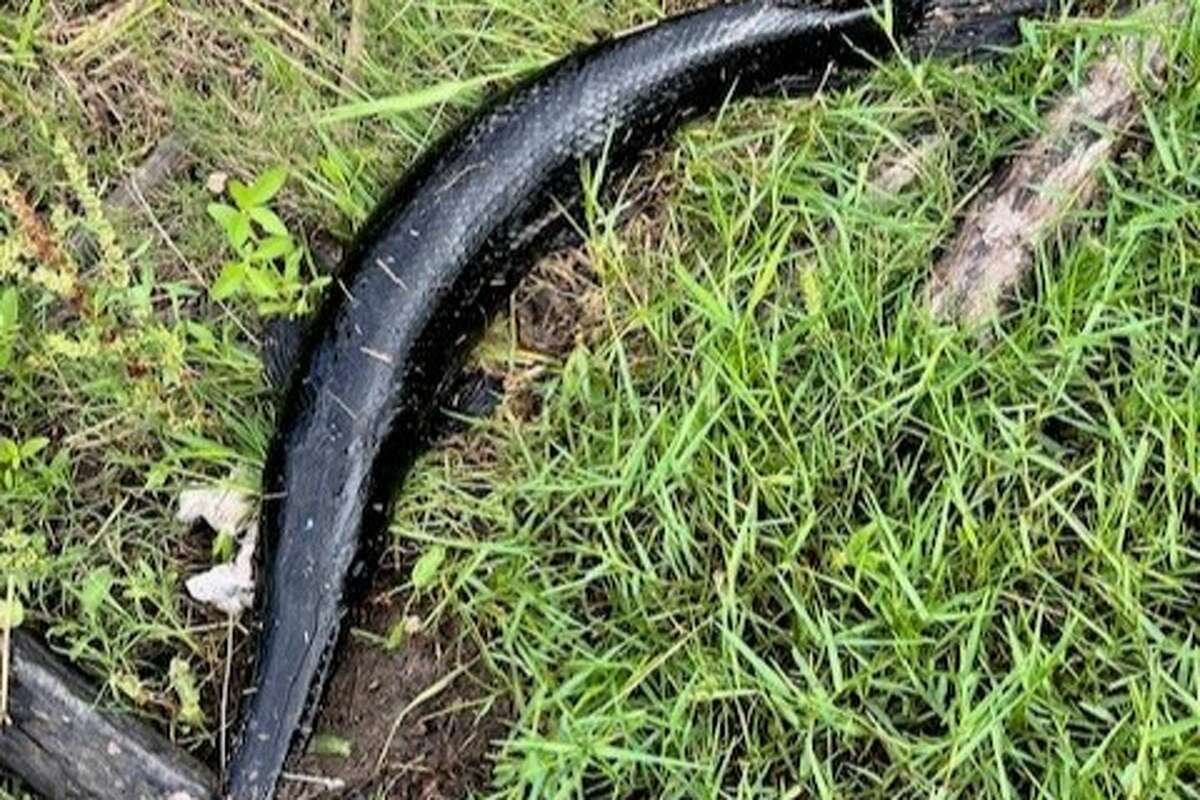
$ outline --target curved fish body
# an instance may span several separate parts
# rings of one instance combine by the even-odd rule
[[[603,156],[610,176],[683,124],[740,96],[767,92],[782,84],[816,86],[832,70],[888,54],[891,40],[870,8],[816,7],[786,0],[753,0],[695,12],[585,49],[498,99],[434,148],[389,195],[358,237],[305,346],[280,414],[280,426],[265,469],[262,629],[251,695],[243,704],[243,729],[226,774],[226,795],[237,800],[270,798],[290,748],[306,729],[326,678],[345,608],[386,526],[390,497],[401,476],[420,452],[439,391],[530,263],[558,244],[579,201],[582,165]],[[896,32],[914,24],[924,0],[901,0]]]

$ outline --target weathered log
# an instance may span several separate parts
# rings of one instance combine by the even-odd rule
[[[204,766],[135,717],[102,711],[94,705],[99,692],[28,634],[19,630],[13,632],[8,723],[0,727],[0,767],[46,797],[61,800],[80,798],[129,798],[133,800],[211,800],[216,797],[216,778]]]
[[[1015,288],[1032,267],[1036,247],[1073,210],[1088,206],[1099,189],[1099,167],[1117,153],[1140,118],[1139,88],[1159,84],[1166,67],[1160,40],[1128,38],[1091,70],[1082,86],[1057,104],[1047,118],[1045,131],[993,178],[971,207],[957,237],[936,266],[926,292],[927,303],[934,316],[980,324],[995,315],[1005,294]],[[1170,9],[1169,4],[1159,3],[1159,9]]]

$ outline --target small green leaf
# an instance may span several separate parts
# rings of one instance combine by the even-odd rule
[[[0,291],[0,369],[6,369],[12,361],[12,340],[20,321],[20,307],[18,306],[17,287],[9,287],[3,291]]]
[[[390,652],[397,651],[403,648],[410,638],[409,634],[403,620],[401,620],[390,627],[384,643],[384,649]]]
[[[25,616],[25,610],[23,605],[20,600],[15,598],[9,599],[4,599],[0,598],[0,630],[12,630],[19,627],[23,624]]]
[[[287,180],[287,170],[283,167],[275,167],[264,172],[248,189],[249,206],[261,206],[276,196]]]
[[[251,294],[260,299],[265,298],[275,298],[278,294],[277,276],[272,270],[246,266],[246,284]]]
[[[15,287],[7,287],[0,295],[0,335],[15,328],[17,324],[19,315],[19,300],[17,291]]]
[[[233,262],[225,265],[221,273],[214,282],[210,290],[210,295],[217,300],[223,300],[229,298],[241,288],[246,279],[246,264],[238,262]]]
[[[319,733],[313,739],[308,749],[308,753],[312,755],[345,758],[351,757],[353,744],[350,740],[332,733]]]
[[[245,211],[254,205],[251,201],[250,191],[246,184],[239,180],[234,179],[228,182],[227,189],[229,195],[233,198],[239,209]]]
[[[401,650],[407,644],[411,637],[422,630],[422,623],[421,618],[414,615],[409,615],[395,622],[389,630],[383,644],[384,649],[390,652]]]
[[[144,487],[148,490],[153,490],[160,489],[165,485],[166,481],[170,474],[171,468],[170,464],[165,462],[159,462],[152,465],[148,471]]]
[[[237,209],[223,203],[209,203],[206,208],[208,215],[224,229],[228,229],[235,218],[242,214]]]
[[[413,567],[412,576],[412,583],[414,588],[419,590],[427,588],[434,583],[446,557],[446,549],[440,544],[429,549],[421,556]]]
[[[294,283],[298,281],[300,276],[300,266],[303,258],[304,252],[301,248],[296,248],[286,255],[283,274],[285,281],[289,283]]]
[[[257,311],[260,317],[266,318],[283,315],[289,313],[291,307],[288,303],[276,300],[261,300],[257,306]]]
[[[127,672],[122,672],[112,676],[109,681],[115,688],[139,706],[144,705],[149,699],[149,695],[138,676]]]
[[[113,577],[110,570],[105,566],[90,573],[84,580],[80,589],[79,597],[81,606],[87,615],[93,615],[109,600],[111,587],[113,583]]]
[[[240,249],[250,237],[252,231],[249,217],[236,209],[225,204],[219,203],[212,203],[207,206],[207,212],[222,228],[231,245],[236,249]]]
[[[48,446],[50,442],[49,438],[41,437],[35,437],[24,442],[20,449],[20,455],[22,459],[31,459]]]
[[[19,463],[20,457],[20,450],[16,442],[6,437],[0,437],[0,464],[15,464]]]
[[[252,220],[258,224],[267,234],[278,236],[288,236],[289,232],[286,226],[276,213],[265,207],[252,207],[248,212]]]
[[[251,260],[264,261],[271,261],[284,256],[296,249],[292,238],[285,236],[273,236],[263,241],[250,255]]]
[[[218,533],[213,541],[212,548],[212,558],[215,563],[226,563],[232,560],[234,556],[236,545],[236,539],[234,535],[226,530]]]
[[[321,157],[318,162],[318,168],[324,176],[333,183],[345,183],[345,174],[341,166],[338,161],[330,157]]]

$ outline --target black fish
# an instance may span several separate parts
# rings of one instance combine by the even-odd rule
[[[787,87],[815,86],[833,69],[866,65],[865,55],[885,57],[893,45],[870,8],[814,7],[790,0],[753,0],[688,14],[574,54],[493,103],[426,156],[385,200],[360,234],[314,327],[280,413],[280,427],[265,470],[263,624],[252,694],[245,705],[243,730],[227,770],[227,795],[238,800],[270,797],[294,739],[307,725],[325,680],[354,580],[386,528],[390,495],[422,448],[435,400],[488,320],[532,262],[560,242],[579,199],[581,165],[603,155],[612,175],[685,122],[718,108],[729,99]],[[895,32],[902,36],[919,26],[926,0],[898,0]]]

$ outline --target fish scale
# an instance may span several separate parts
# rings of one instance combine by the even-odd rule
[[[436,398],[482,330],[532,263],[572,234],[571,217],[580,207],[582,166],[603,156],[609,175],[618,175],[642,153],[688,121],[717,109],[734,98],[762,93],[786,79],[815,87],[831,67],[862,66],[868,56],[883,57],[893,46],[869,8],[810,7],[786,0],[753,0],[686,14],[572,55],[488,106],[424,157],[380,204],[350,250],[297,363],[264,472],[261,630],[251,694],[243,704],[242,730],[225,775],[227,796],[238,800],[270,798],[290,749],[306,736],[330,666],[346,607],[361,588],[384,533],[393,490],[424,446]],[[925,0],[900,0],[899,34],[918,25]]]

